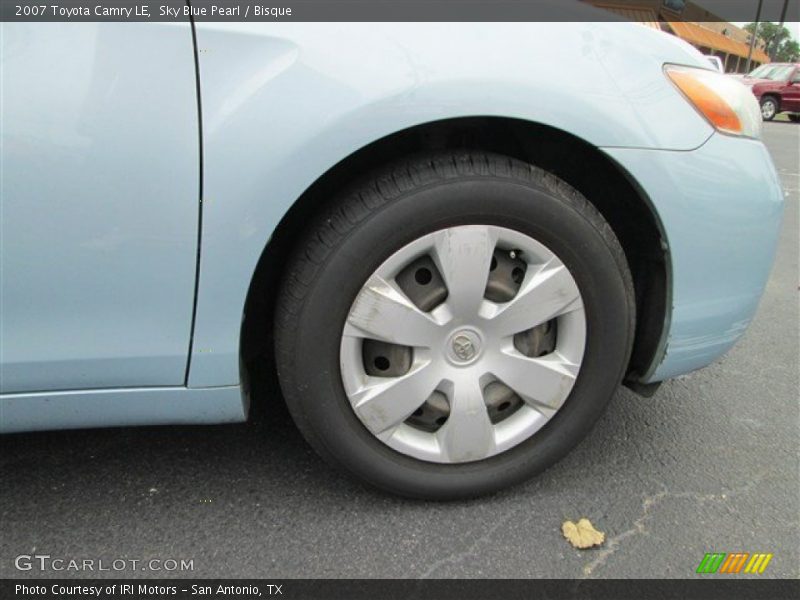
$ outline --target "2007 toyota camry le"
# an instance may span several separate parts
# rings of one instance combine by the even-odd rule
[[[706,366],[731,348],[754,316],[773,260],[784,198],[761,134],[761,113],[750,89],[714,70],[703,55],[675,37],[629,22],[348,24],[186,22],[162,23],[4,23],[2,39],[2,187],[0,425],[3,432],[136,425],[244,422],[252,404],[265,401],[249,385],[255,369],[275,369],[290,414],[309,443],[330,463],[356,478],[393,493],[436,500],[478,495],[524,480],[559,460],[588,433],[621,382],[649,397],[661,381]]]

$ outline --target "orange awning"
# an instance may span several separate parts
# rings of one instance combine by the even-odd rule
[[[747,44],[733,40],[721,34],[691,22],[675,21],[669,21],[668,25],[677,36],[696,46],[700,46],[746,58],[750,49]],[[756,47],[753,51],[752,60],[761,63],[770,62],[768,55],[762,50]]]

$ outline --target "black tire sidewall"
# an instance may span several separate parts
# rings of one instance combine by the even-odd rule
[[[294,377],[303,390],[296,397],[293,412],[300,411],[306,426],[311,429],[318,451],[358,477],[392,492],[427,498],[446,498],[485,493],[527,478],[558,460],[584,437],[603,410],[618,385],[629,355],[633,331],[632,291],[623,276],[619,256],[609,242],[610,228],[603,232],[574,205],[528,182],[482,176],[440,182],[408,192],[379,208],[346,235],[318,271],[301,308],[294,337]],[[583,298],[587,320],[587,344],[581,369],[571,394],[557,414],[534,436],[502,454],[478,462],[448,465],[419,461],[395,451],[376,439],[359,421],[347,399],[340,376],[339,353],[343,326],[352,303],[361,286],[385,259],[408,243],[428,233],[448,227],[468,224],[486,224],[510,228],[531,236],[556,253],[576,279]]]

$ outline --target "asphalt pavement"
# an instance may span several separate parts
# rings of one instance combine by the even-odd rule
[[[530,483],[483,499],[451,503],[427,503],[398,499],[365,488],[333,472],[305,444],[279,401],[273,401],[255,423],[231,426],[139,428],[7,435],[0,441],[0,577],[58,576],[312,577],[500,577],[529,578],[638,577],[691,577],[706,552],[767,552],[775,555],[762,577],[800,577],[800,445],[798,291],[798,199],[800,193],[800,124],[765,123],[765,139],[778,167],[787,196],[787,207],[777,260],[756,317],[744,338],[729,355],[709,368],[666,383],[648,400],[622,388],[591,435],[568,457]],[[191,572],[126,570],[101,572],[16,570],[13,558],[27,553],[77,560],[193,560]],[[573,550],[560,535],[561,522],[586,516],[608,536],[603,547],[586,551]]]

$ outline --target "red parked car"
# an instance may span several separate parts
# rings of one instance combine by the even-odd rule
[[[772,120],[779,112],[788,112],[789,119],[795,122],[800,122],[800,63],[775,63],[761,67],[765,69],[758,78],[746,77],[741,82],[749,86],[760,103],[762,118],[767,121]]]

